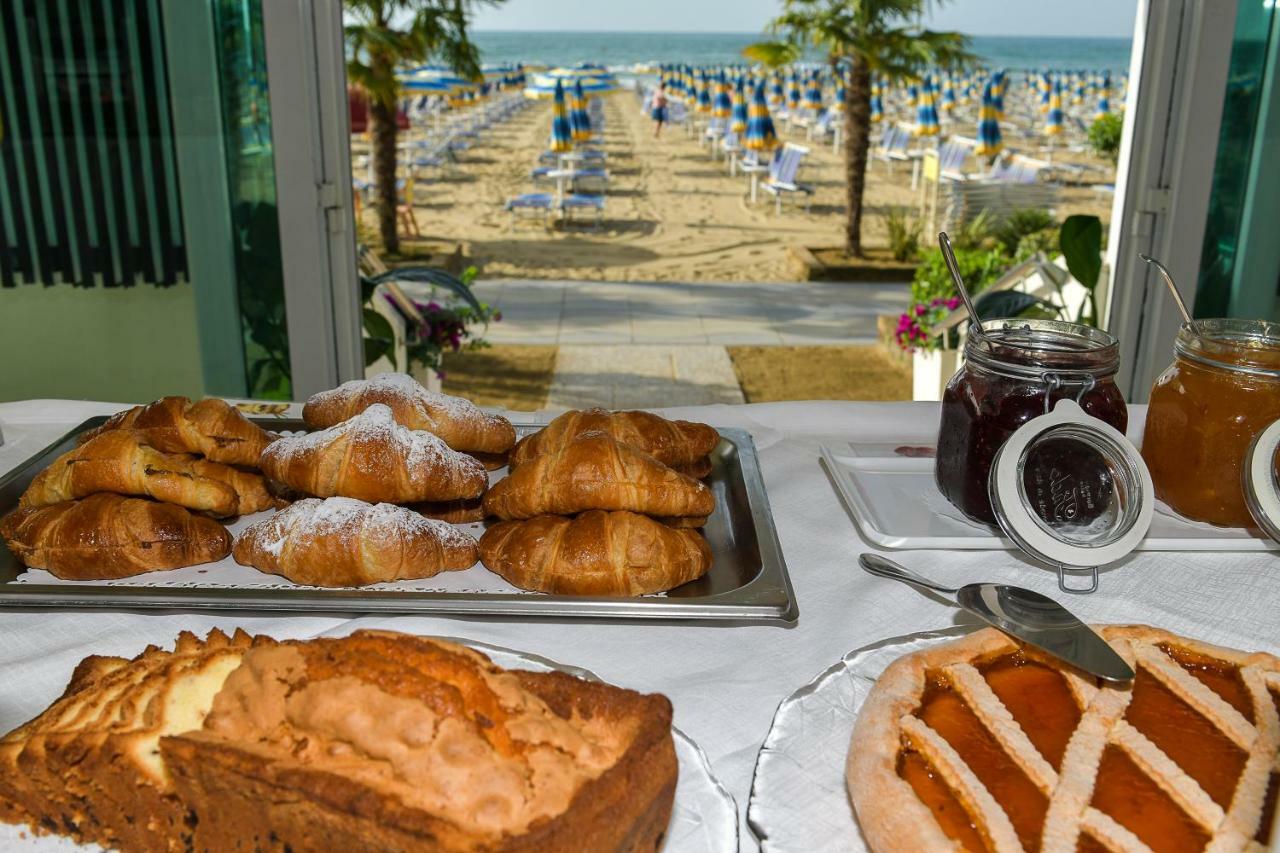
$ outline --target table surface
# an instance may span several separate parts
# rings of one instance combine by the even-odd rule
[[[303,638],[323,632],[367,627],[465,637],[526,651],[590,669],[614,684],[671,697],[676,723],[705,750],[717,775],[737,800],[740,820],[744,818],[756,754],[779,702],[851,650],[882,639],[964,622],[959,611],[902,585],[868,576],[857,567],[857,554],[871,550],[844,511],[818,459],[818,445],[846,441],[930,442],[936,437],[937,403],[804,402],[669,409],[665,414],[750,430],[756,442],[779,537],[799,602],[799,621],[792,626],[737,626],[669,623],[541,621],[452,617],[374,617],[264,613],[0,611],[0,731],[7,731],[42,711],[62,690],[75,664],[89,654],[133,656],[148,644],[169,645],[180,630],[243,629],[280,638]],[[1280,632],[1280,559],[1271,553],[1143,553],[1103,572],[1099,592],[1065,602],[1087,621],[1151,624],[1229,646],[1274,651]],[[8,471],[86,418],[122,409],[119,404],[41,400],[0,404],[0,471]],[[951,586],[979,580],[1015,583],[1060,598],[1053,573],[1008,552],[910,551],[896,554],[901,562]],[[743,823],[742,849],[753,849],[756,842]],[[1131,407],[1131,417],[1142,417],[1141,407]]]

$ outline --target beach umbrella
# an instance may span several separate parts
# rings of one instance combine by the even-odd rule
[[[907,96],[905,102],[906,107],[915,107],[919,106],[920,87],[913,82],[907,85]]]
[[[977,132],[978,140],[974,152],[979,156],[995,157],[1001,150],[1002,146],[998,112],[995,106],[995,85],[994,78],[984,86],[979,113]]]
[[[805,93],[805,106],[816,113],[820,113],[823,109],[822,89],[818,74],[816,72],[809,78]]]
[[[1110,111],[1110,72],[1104,72],[1099,86],[1098,93],[1097,111],[1095,117],[1098,118],[1108,114]]]
[[[799,85],[799,80],[797,75],[793,70],[788,78],[788,86],[786,95],[787,105],[790,112],[796,111],[800,106],[802,99],[802,94]]]
[[[712,110],[712,101],[710,93],[710,85],[705,72],[699,72],[696,84],[696,111],[702,113],[710,113]]]
[[[1049,136],[1055,136],[1061,134],[1063,130],[1062,88],[1060,79],[1054,79],[1050,92],[1044,132]]]
[[[749,121],[749,112],[745,94],[745,84],[743,79],[739,78],[733,90],[733,98],[730,127],[735,134],[742,136],[746,132]]]
[[[1038,86],[1040,94],[1039,111],[1046,114],[1050,108],[1050,100],[1052,96],[1052,86],[1049,73],[1045,72],[1041,75]]]
[[[726,119],[731,116],[733,107],[730,89],[722,70],[718,76],[716,83],[716,90],[712,106],[712,115],[717,118]]]
[[[1008,83],[1007,72],[1003,67],[995,71],[992,78],[994,90],[992,94],[993,100],[993,105],[998,119],[1003,120],[1005,115],[1004,102],[1004,97],[1007,84]]]
[[[956,102],[955,87],[950,74],[948,73],[943,75],[942,80],[940,108],[945,112],[949,113],[956,107]]]
[[[918,92],[917,123],[914,131],[916,136],[933,136],[940,133],[939,121],[936,107],[934,103],[932,85],[930,78],[926,77]]]
[[[782,82],[780,76],[775,72],[771,78],[769,90],[769,101],[775,104],[781,104],[785,98]]]
[[[1071,102],[1073,104],[1080,104],[1084,103],[1086,96],[1086,76],[1082,74],[1075,79],[1075,87]]]
[[[592,134],[591,122],[587,110],[586,100],[581,79],[577,79],[574,84],[570,115],[570,120],[572,137],[575,142],[584,142],[590,138]]]
[[[870,108],[870,121],[874,123],[879,122],[883,119],[883,103],[882,99],[883,83],[873,76],[871,83]]]
[[[748,122],[745,137],[743,141],[744,146],[750,150],[759,151],[769,151],[778,145],[778,141],[765,96],[764,85],[758,85],[748,109]]]
[[[564,89],[562,80],[557,80],[553,97],[553,113],[550,144],[550,150],[554,152],[566,152],[571,150],[573,146],[573,134],[566,106]]]

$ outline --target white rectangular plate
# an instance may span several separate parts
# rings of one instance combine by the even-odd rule
[[[1017,550],[1016,545],[997,529],[968,520],[939,492],[934,479],[934,458],[897,455],[891,443],[863,443],[820,446],[821,458],[844,504],[865,537],[876,546],[892,549],[932,549]],[[1280,550],[1280,544],[1242,528],[1223,528],[1184,519],[1158,501],[1149,534],[1139,545],[1137,550],[1160,551],[1257,551]]]

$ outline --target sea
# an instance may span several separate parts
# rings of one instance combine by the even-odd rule
[[[726,64],[744,61],[741,51],[746,46],[764,37],[758,33],[668,33],[646,32],[518,31],[473,31],[472,35],[486,63],[498,64],[520,62],[554,65],[570,65],[585,62],[602,64],[616,71],[627,71],[639,65],[666,63]],[[1012,71],[1040,69],[1110,70],[1117,75],[1128,71],[1132,40],[1124,38],[972,36],[970,48],[988,68],[1004,67]]]

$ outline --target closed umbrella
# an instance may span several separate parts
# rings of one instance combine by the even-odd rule
[[[733,90],[733,98],[730,127],[733,132],[740,136],[745,134],[749,121],[749,112],[746,100],[744,79],[739,78]]]
[[[711,113],[712,109],[712,100],[710,92],[710,84],[705,72],[699,72],[696,84],[696,110],[700,113]]]
[[[821,112],[823,109],[822,89],[818,74],[815,73],[809,77],[805,92],[805,106],[816,114]]]
[[[553,97],[553,114],[551,130],[550,150],[554,152],[567,152],[573,149],[573,138],[571,125],[566,107],[563,81],[557,79]]]
[[[1110,111],[1110,92],[1111,84],[1109,72],[1104,72],[1102,78],[1099,88],[1098,95],[1097,110],[1095,118],[1107,115]]]
[[[995,157],[1002,149],[1001,135],[999,127],[999,115],[995,105],[995,86],[994,78],[985,85],[981,101],[977,131],[978,140],[975,149],[975,153],[980,156]]]
[[[997,119],[1003,120],[1005,116],[1004,101],[1004,97],[1008,81],[1006,69],[1000,68],[995,71],[993,77],[993,82],[994,90],[992,94],[994,107]]]
[[[1049,97],[1045,128],[1044,132],[1048,136],[1055,136],[1061,134],[1063,130],[1062,88],[1060,79],[1055,79],[1052,84]]]
[[[939,119],[934,101],[933,88],[931,78],[926,77],[918,93],[917,120],[915,131],[916,136],[933,136],[940,133]]]
[[[905,103],[906,107],[918,107],[920,95],[920,87],[914,82],[907,85],[907,95]]]
[[[748,122],[745,137],[743,143],[747,149],[757,151],[769,151],[778,145],[778,141],[765,96],[764,85],[758,85],[748,109]]]
[[[883,84],[879,79],[873,77],[871,83],[870,106],[870,118],[871,122],[880,122],[883,118],[883,102],[882,98]]]
[[[577,142],[583,142],[589,139],[592,134],[591,122],[586,107],[586,99],[584,94],[582,80],[575,80],[573,91],[572,105],[570,115],[571,132],[573,140]]]
[[[1039,107],[1040,112],[1047,113],[1050,108],[1050,100],[1052,96],[1052,85],[1049,73],[1045,71],[1041,76],[1039,83],[1040,100]]]
[[[718,76],[715,86],[716,90],[712,106],[712,114],[715,118],[726,119],[732,115],[732,101],[729,86],[722,70]]]
[[[955,87],[950,74],[943,74],[942,80],[941,95],[941,102],[940,107],[942,111],[949,113],[955,108],[956,102]]]
[[[784,100],[785,94],[780,76],[775,73],[772,77],[769,90],[769,99],[772,103],[781,104]]]

